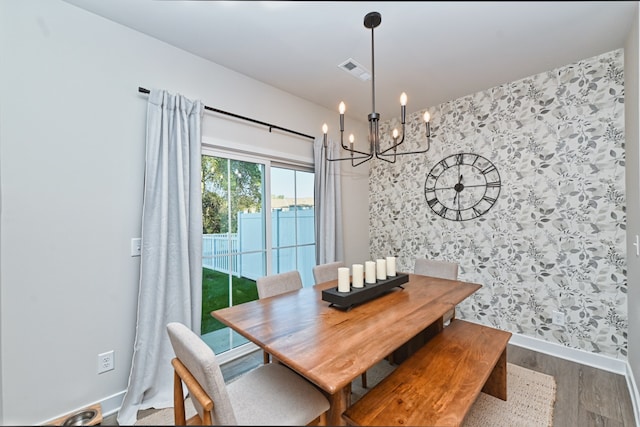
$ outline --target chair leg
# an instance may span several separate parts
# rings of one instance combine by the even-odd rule
[[[176,426],[182,426],[186,425],[184,399],[182,381],[178,373],[174,371],[174,421]]]
[[[318,425],[321,426],[327,426],[327,412],[323,412],[319,417],[319,421]]]
[[[367,381],[366,372],[365,372],[361,374],[361,378],[362,386],[363,388],[367,388]]]
[[[268,352],[264,351],[263,352],[263,363],[265,364],[269,364],[270,362],[270,354]]]

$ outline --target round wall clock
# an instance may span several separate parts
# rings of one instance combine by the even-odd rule
[[[501,181],[498,171],[492,162],[480,155],[469,153],[459,153],[444,158],[433,167],[427,176],[425,183],[425,195],[427,203],[434,212],[443,218],[455,221],[462,221],[476,218],[487,212],[496,202],[500,193]]]

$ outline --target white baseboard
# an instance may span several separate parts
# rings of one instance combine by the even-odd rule
[[[631,367],[629,363],[627,363],[627,368],[626,375],[627,383],[632,402],[635,417],[636,425],[640,426],[640,394]]]
[[[621,360],[602,355],[568,347],[558,344],[549,342],[518,334],[513,334],[510,340],[510,344],[564,359],[625,376],[632,403],[636,425],[640,426],[640,394],[630,364],[625,360]]]
[[[509,343],[524,348],[568,360],[607,371],[623,375],[627,375],[627,361],[613,358],[612,357],[568,347],[558,344],[522,335],[513,333]]]
[[[127,390],[122,391],[117,393],[102,400],[101,402],[103,417],[112,415],[118,411],[122,405],[126,391]]]
[[[62,417],[65,417],[69,415],[80,411],[88,407],[99,403],[101,407],[100,410],[103,418],[111,415],[117,412],[121,408],[122,404],[126,390],[117,393],[103,399],[99,401],[87,404],[70,411],[67,413],[59,415],[49,420],[45,421],[36,424],[34,425],[45,426]]]

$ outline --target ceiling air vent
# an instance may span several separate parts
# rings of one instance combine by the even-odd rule
[[[371,73],[360,64],[351,58],[350,58],[337,66],[342,69],[346,72],[355,77],[363,81],[371,80]]]

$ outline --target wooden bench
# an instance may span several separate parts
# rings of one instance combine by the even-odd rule
[[[379,426],[460,426],[481,391],[504,400],[507,396],[506,347],[512,333],[460,320],[455,320],[400,365],[394,371],[343,413],[343,419],[350,425]]]

